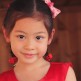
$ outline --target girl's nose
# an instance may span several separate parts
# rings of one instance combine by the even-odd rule
[[[34,44],[33,40],[27,40],[24,45],[24,49],[29,50],[34,50],[35,47]]]

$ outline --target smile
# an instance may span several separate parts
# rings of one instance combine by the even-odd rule
[[[23,55],[27,58],[31,58],[35,56],[35,54],[25,54]]]

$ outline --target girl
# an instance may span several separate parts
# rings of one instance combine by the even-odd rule
[[[52,2],[48,0],[42,1],[44,0],[15,0],[10,6],[8,10],[5,18],[4,21],[3,25],[4,25],[2,29],[3,29],[4,36],[7,42],[10,44],[12,51],[17,59],[17,61],[14,68],[8,71],[1,74],[0,75],[0,81],[76,81],[75,75],[74,72],[69,63],[54,63],[56,62],[51,63],[46,60],[44,58],[46,54],[48,45],[50,45],[51,42],[53,38],[54,32],[55,34],[55,30],[53,27],[53,19],[60,11],[54,7]]]

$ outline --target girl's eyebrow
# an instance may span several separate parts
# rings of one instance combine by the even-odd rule
[[[45,34],[47,32],[39,31],[41,32],[36,32],[32,34]],[[29,34],[27,32],[21,31],[20,30],[16,30],[15,32],[24,33],[25,34]]]
[[[47,33],[42,31],[40,32],[33,33],[36,34],[40,34],[45,33],[43,34]]]
[[[17,30],[15,32],[27,34],[23,31]]]

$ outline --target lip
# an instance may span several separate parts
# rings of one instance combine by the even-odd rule
[[[23,55],[27,58],[31,58],[34,57],[35,54],[25,54]]]

